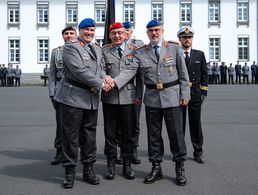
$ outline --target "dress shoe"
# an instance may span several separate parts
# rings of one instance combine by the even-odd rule
[[[125,178],[129,179],[133,179],[135,178],[135,174],[132,170],[131,165],[131,158],[126,158],[128,159],[123,159],[123,174],[125,177]]]
[[[108,180],[113,180],[115,177],[115,160],[108,160],[107,163],[106,178]]]
[[[132,164],[140,164],[141,162],[141,161],[138,156],[137,149],[137,147],[134,147],[133,150],[132,161],[131,159]]]
[[[201,155],[194,155],[194,157],[195,161],[201,164],[204,164],[204,160],[203,160]]]
[[[93,168],[93,164],[87,164],[85,163],[83,167],[83,181],[84,181],[90,184],[95,185],[99,184],[100,182],[95,173]]]
[[[61,163],[62,159],[62,150],[61,149],[57,149],[55,157],[52,159],[51,164],[52,165],[57,165]]]
[[[65,169],[65,176],[63,184],[64,188],[73,188],[75,176],[75,167],[73,166],[66,166]]]
[[[146,176],[144,180],[144,183],[149,184],[154,183],[154,182],[163,178],[162,170],[161,167],[160,162],[153,162],[152,165],[152,169],[150,173],[148,173],[150,174]]]
[[[177,185],[182,186],[186,185],[187,179],[186,181],[184,166],[184,162],[182,161],[176,161],[175,172],[176,170],[176,177]]]

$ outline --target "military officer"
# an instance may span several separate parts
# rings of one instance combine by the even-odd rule
[[[234,83],[233,79],[235,70],[233,66],[232,67],[232,63],[230,63],[230,66],[228,68],[228,76],[229,80],[228,78],[229,83],[228,81],[229,85],[230,83],[233,84],[234,84]]]
[[[2,83],[2,87],[6,87],[6,78],[7,70],[4,63],[3,65],[2,63],[2,69],[1,67],[2,73],[2,79],[1,77]]]
[[[14,71],[13,64],[9,63],[6,71],[7,85],[9,87],[13,87],[14,85]]]
[[[54,147],[56,148],[56,154],[52,161],[51,162],[52,165],[56,165],[60,163],[61,163],[62,158],[62,154],[61,133],[61,112],[59,108],[58,102],[54,100],[54,97],[60,81],[62,77],[63,60],[62,58],[63,50],[63,46],[60,46],[52,50],[50,65],[49,72],[49,82],[48,86],[49,92],[49,96],[52,102],[56,115],[56,135],[54,143]],[[65,42],[76,39],[77,36],[76,31],[72,26],[68,26],[62,30],[62,35],[64,42]]]
[[[211,62],[207,63],[207,67],[208,77],[209,84],[213,84],[213,74],[212,67],[210,63]]]
[[[176,179],[178,186],[186,185],[186,181],[184,166],[184,162],[186,154],[186,148],[182,126],[182,109],[180,105],[187,106],[190,96],[189,79],[183,55],[177,42],[171,41],[164,41],[163,36],[164,30],[161,24],[158,20],[154,19],[147,23],[147,35],[150,41],[148,44],[138,49],[137,50],[136,56],[139,61],[141,74],[146,88],[143,101],[145,105],[146,118],[148,138],[148,152],[149,160],[152,164],[152,171],[144,178],[144,183],[148,184],[163,178],[161,164],[164,153],[164,148],[162,136],[162,121],[164,117],[170,143],[170,148],[173,155],[173,160],[175,163]]]
[[[186,112],[188,109],[189,124],[190,136],[194,151],[193,155],[195,160],[199,163],[204,163],[203,157],[203,136],[201,122],[201,107],[203,102],[207,95],[208,85],[208,79],[206,61],[205,56],[203,52],[192,48],[192,43],[194,34],[194,30],[189,26],[185,26],[180,29],[177,34],[182,47],[182,49],[185,54],[185,60],[189,75],[191,94],[191,99],[187,107],[183,107],[183,124],[184,122],[183,129],[185,135],[186,123]]]
[[[107,158],[107,162],[106,179],[110,180],[115,178],[115,163],[117,155],[117,132],[121,130],[121,149],[123,161],[123,175],[128,179],[135,179],[135,174],[131,168],[131,162],[133,150],[133,144],[132,131],[134,126],[135,114],[135,105],[134,107],[136,88],[135,90],[134,79],[138,69],[138,65],[134,61],[134,54],[136,47],[135,45],[125,43],[125,28],[121,22],[117,22],[110,25],[109,32],[109,38],[111,39],[112,43],[103,47],[103,66],[106,74],[110,76],[113,80],[113,89],[107,93],[103,92],[101,98],[103,105],[104,124],[105,142],[105,154]]]
[[[248,85],[249,83],[249,67],[245,61],[245,63],[243,67],[242,66],[243,78],[243,83],[244,85],[246,81]]]
[[[257,83],[255,82],[256,78],[257,73],[258,75],[257,70],[256,66],[257,66],[255,63],[255,61],[253,61],[253,65],[252,63],[251,68],[252,80],[252,84],[253,84]]]
[[[79,142],[79,130],[80,132],[81,161],[83,164],[83,181],[87,182],[94,185],[99,184],[99,180],[96,175],[92,164],[96,161],[96,129],[100,90],[102,89],[107,90],[110,88],[102,77],[101,60],[102,54],[100,46],[91,42],[94,38],[96,29],[95,21],[90,18],[86,18],[78,24],[79,31],[79,35],[77,39],[66,42],[63,48],[63,75],[56,92],[54,99],[58,101],[61,109],[62,127],[62,163],[65,168],[64,188],[72,188],[74,183],[75,175],[75,168],[77,161]]]
[[[48,77],[49,75],[49,69],[48,64],[46,64],[44,69],[43,70],[44,82],[44,86],[47,86]]]
[[[221,84],[227,84],[227,65],[226,67],[225,62],[222,62],[220,66],[220,70],[221,80]]]
[[[214,70],[214,82],[215,84],[219,84],[220,82],[220,76],[219,78],[220,74],[220,66],[219,68],[218,63],[215,63]]]
[[[15,87],[18,87],[16,86],[20,87],[20,80],[22,73],[21,68],[20,70],[19,65],[16,65],[16,69],[14,69],[15,81]]]
[[[239,62],[239,60],[238,60],[236,65],[235,66],[236,81],[236,85],[237,83],[241,84],[241,70],[242,70],[241,66]]]

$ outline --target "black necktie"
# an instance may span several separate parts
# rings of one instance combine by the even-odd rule
[[[159,60],[159,56],[158,47],[160,46],[157,45],[155,45],[153,46],[155,55],[157,59],[158,62]]]
[[[88,46],[91,52],[94,56],[96,59],[97,57],[95,51],[91,44],[88,45]]]
[[[123,54],[122,53],[122,49],[119,47],[117,48],[119,57],[121,58]]]
[[[188,65],[190,60],[189,53],[190,52],[184,52],[185,54],[185,61],[187,67]]]

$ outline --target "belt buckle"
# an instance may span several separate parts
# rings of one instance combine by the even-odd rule
[[[156,84],[156,86],[158,90],[162,90],[164,87],[163,88],[163,84],[164,83],[160,82]]]

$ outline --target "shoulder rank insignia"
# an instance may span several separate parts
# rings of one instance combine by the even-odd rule
[[[177,41],[171,40],[167,41],[170,43],[179,44],[179,42]]]
[[[163,43],[165,47],[168,47],[168,42],[167,41],[163,41],[165,42]]]

